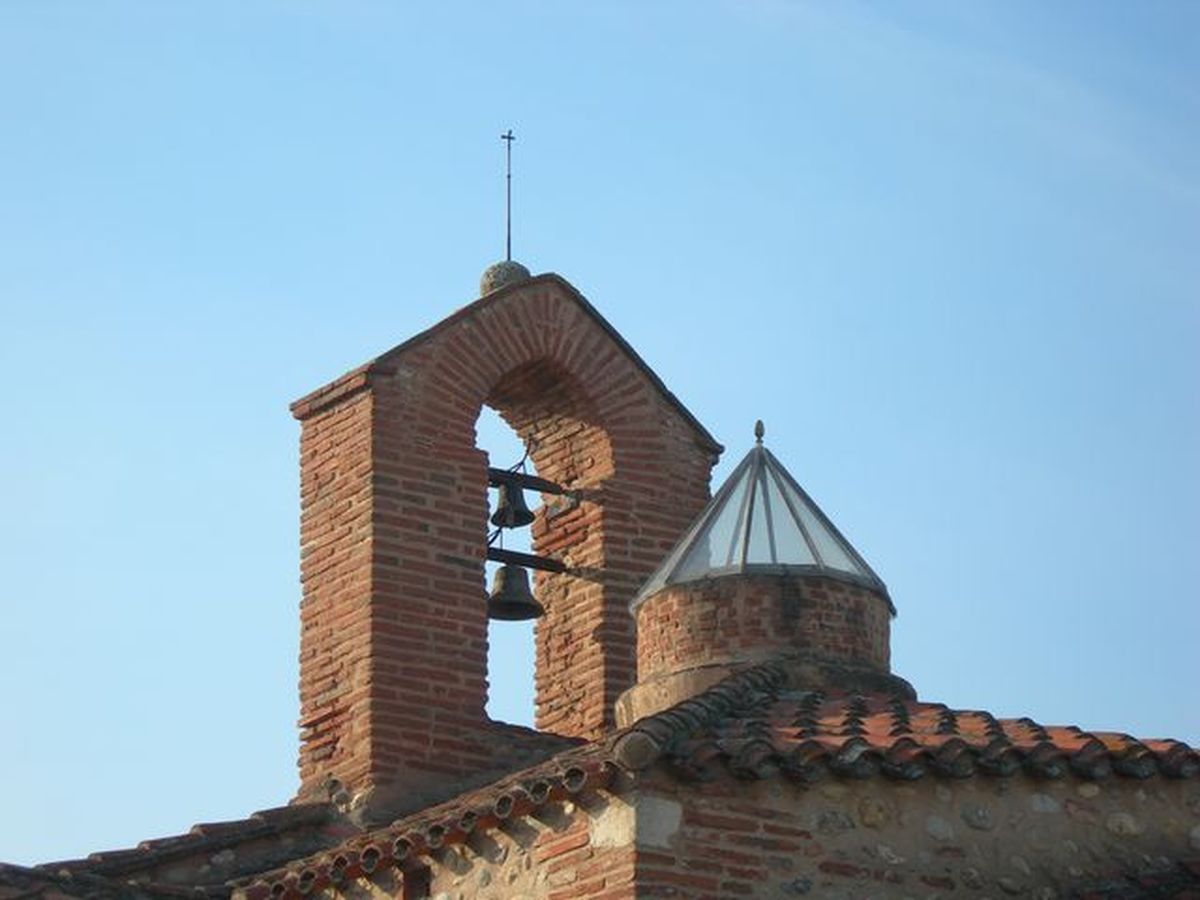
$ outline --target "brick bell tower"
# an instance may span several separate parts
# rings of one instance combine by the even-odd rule
[[[290,409],[301,424],[300,799],[333,798],[367,822],[396,816],[550,755],[575,739],[595,739],[612,727],[615,700],[636,681],[635,636],[629,605],[637,590],[708,501],[710,470],[723,449],[576,289],[554,273],[535,276],[511,261],[485,271],[479,299],[427,330],[295,402]],[[538,572],[535,594],[547,612],[536,624],[536,730],[491,721],[487,716],[487,619],[484,574],[487,532],[487,454],[475,445],[475,424],[483,404],[493,407],[527,444],[536,473],[568,492],[537,511],[532,531],[533,553],[562,562],[565,572]]]

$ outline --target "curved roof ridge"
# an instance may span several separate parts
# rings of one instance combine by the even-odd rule
[[[962,710],[884,692],[812,690],[794,684],[784,658],[742,670],[695,697],[634,724],[613,743],[614,762],[639,771],[662,760],[684,777],[708,778],[719,764],[744,778],[750,756],[757,778],[773,773],[807,782],[829,773],[859,778],[879,774],[908,781],[931,775],[961,778],[979,774],[1006,777],[1022,771],[1041,778],[1075,777],[1093,781],[1115,774],[1137,779],[1159,775],[1171,778],[1200,777],[1200,751],[1178,740],[1138,739],[1115,732],[1087,731],[1074,726],[1030,725],[1029,718],[998,718],[983,710]],[[702,721],[679,715],[687,705],[709,711]],[[731,705],[724,698],[740,698]]]

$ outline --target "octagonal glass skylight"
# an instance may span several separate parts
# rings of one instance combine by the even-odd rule
[[[809,572],[858,583],[888,598],[886,586],[771,452],[759,442],[742,460],[686,534],[640,590],[632,605],[634,609],[648,596],[668,586],[736,573],[797,574]]]

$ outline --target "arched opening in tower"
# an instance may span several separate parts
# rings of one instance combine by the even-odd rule
[[[488,690],[486,711],[490,719],[530,727],[534,726],[535,660],[534,621],[502,621],[491,619],[488,624]],[[484,405],[476,425],[476,445],[488,454],[488,465],[497,468],[509,468],[522,459],[526,451],[525,444],[493,408]],[[526,528],[502,529],[503,549],[532,553],[530,529]],[[500,563],[487,561],[485,587],[491,591]],[[496,510],[498,494],[489,490],[489,519]],[[527,502],[535,503],[534,498],[526,496]]]

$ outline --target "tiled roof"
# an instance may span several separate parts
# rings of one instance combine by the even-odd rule
[[[1092,780],[1112,773],[1133,778],[1200,776],[1200,754],[1183,743],[1167,740],[1140,741],[1122,734],[1084,732],[1074,727],[1041,726],[1029,719],[998,719],[985,712],[953,710],[941,704],[923,703],[883,694],[862,695],[800,690],[791,686],[787,663],[770,662],[742,671],[693,698],[620,731],[608,741],[571,749],[533,768],[281,867],[234,883],[248,900],[297,897],[372,873],[404,868],[409,861],[445,848],[551,803],[597,789],[620,790],[618,772],[637,773],[660,763],[684,779],[707,779],[726,773],[739,778],[782,777],[808,783],[823,777],[866,778],[878,775],[901,780],[933,777],[1010,776],[1022,772],[1041,778],[1079,777]]]
[[[1056,778],[1071,774],[1091,780],[1113,773],[1141,779],[1158,773],[1172,778],[1200,775],[1200,753],[1175,740],[1138,740],[1126,734],[1084,731],[1074,726],[1043,726],[1028,718],[999,720],[988,712],[952,709],[940,703],[925,703],[888,695],[809,691],[789,687],[787,665],[772,661],[741,672],[702,694],[633,725],[614,744],[614,759],[628,768],[641,769],[661,760],[684,777],[706,779],[724,770],[741,777],[780,776],[809,782],[829,774],[860,779],[878,774],[906,781],[929,774],[959,778],[977,774],[1008,776],[1023,771],[1038,777]]]
[[[49,871],[43,869],[0,863],[0,900],[98,900],[176,900],[180,898],[204,898],[207,894],[188,888],[176,888],[153,885],[142,886],[132,885],[93,874]]]
[[[484,833],[504,823],[536,812],[540,807],[610,785],[616,771],[603,744],[594,744],[562,752],[555,759],[523,771],[494,784],[398,820],[387,826],[351,839],[337,847],[293,862],[286,866],[232,883],[249,900],[300,897],[374,873],[403,868],[412,860],[466,842],[472,833]]]
[[[342,841],[357,829],[340,819],[328,804],[298,804],[259,811],[244,819],[196,825],[185,834],[144,841],[135,848],[97,852],[86,858],[46,863],[28,871],[79,890],[79,896],[107,897],[105,885],[117,892],[110,896],[168,896],[185,890],[176,885],[186,884],[189,896],[229,896],[225,882],[240,875],[280,864],[287,860]]]
[[[923,777],[1011,776],[1023,772],[1038,778],[1193,777],[1200,775],[1200,753],[1177,740],[1139,740],[1124,734],[1085,732],[1076,727],[1043,726],[1029,719],[999,719],[984,711],[960,710],[886,694],[860,694],[807,690],[794,685],[787,661],[773,661],[744,670],[691,699],[638,722],[606,741],[568,749],[543,763],[366,833],[338,820],[327,805],[293,806],[260,812],[245,820],[196,826],[188,834],[144,842],[135,849],[92,854],[88,859],[49,864],[33,869],[6,867],[0,885],[38,881],[62,897],[175,896],[181,892],[158,877],[172,867],[191,867],[234,849],[238,860],[222,879],[211,870],[201,893],[220,898],[239,888],[248,900],[293,897],[376,872],[404,868],[409,861],[449,847],[552,803],[598,789],[619,790],[619,772],[635,774],[658,765],[684,779],[779,777],[805,783],[825,777],[913,780]]]

